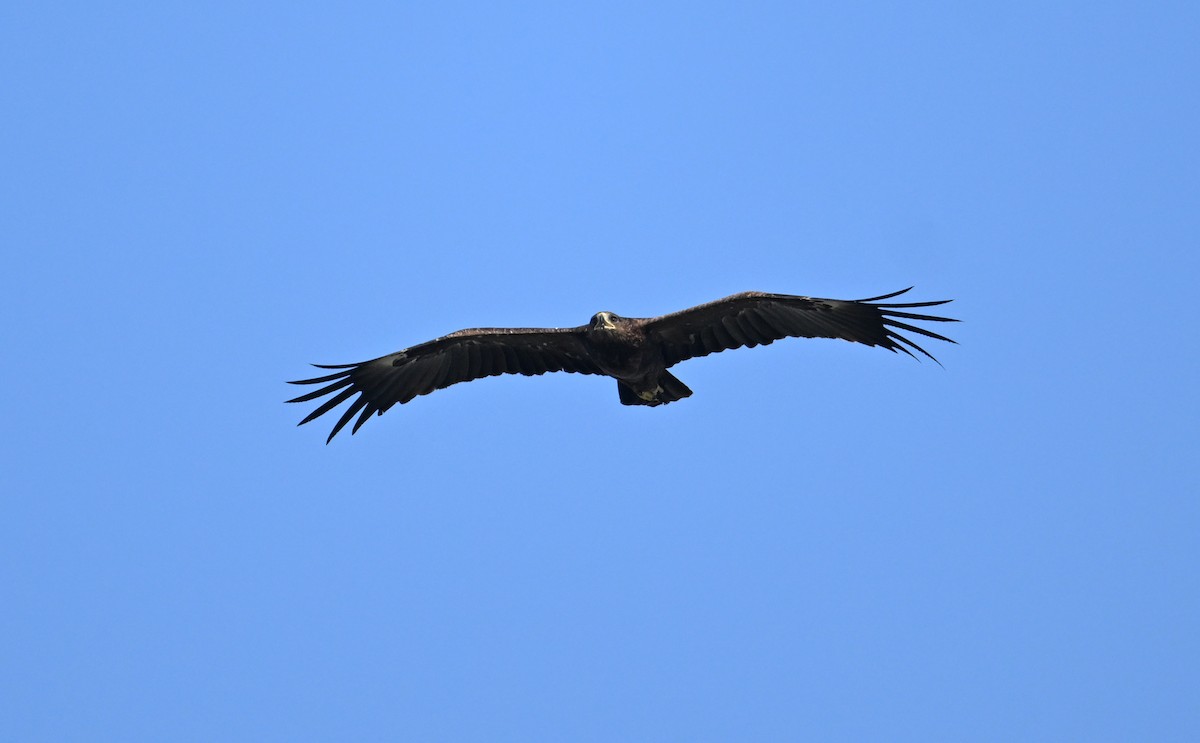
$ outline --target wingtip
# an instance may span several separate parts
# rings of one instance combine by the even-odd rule
[[[888,299],[899,296],[908,292],[915,288],[915,284],[907,288],[887,294],[879,296],[857,300],[854,301],[863,302],[875,302]]]
[[[289,380],[285,383],[299,385],[312,384],[338,375],[330,375],[313,379]],[[358,366],[357,364],[341,365],[327,365],[312,363],[309,366],[322,369],[344,369]]]

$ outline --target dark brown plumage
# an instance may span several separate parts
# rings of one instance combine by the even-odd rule
[[[914,355],[910,348],[936,361],[923,347],[899,333],[898,329],[953,343],[951,339],[904,321],[953,322],[950,318],[913,313],[905,310],[942,305],[952,300],[908,303],[882,303],[910,290],[861,300],[835,300],[748,291],[668,315],[651,318],[624,318],[608,312],[597,313],[587,325],[571,328],[482,328],[463,330],[376,359],[355,364],[317,367],[340,370],[325,376],[290,383],[325,385],[287,402],[305,402],[332,395],[299,423],[303,425],[357,395],[335,424],[327,443],[357,415],[352,434],[374,414],[379,416],[394,405],[454,384],[506,373],[533,375],[559,371],[615,377],[622,404],[656,406],[691,396],[692,391],[666,369],[684,360],[735,348],[765,345],[785,337],[832,337]]]

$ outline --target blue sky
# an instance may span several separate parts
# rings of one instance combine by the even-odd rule
[[[260,741],[1196,740],[1200,733],[1200,525],[1194,296],[1200,244],[1200,13],[1194,3],[820,4],[790,3],[349,3],[13,3],[0,10],[0,212],[6,259],[0,283],[5,379],[0,546],[0,737],[5,740]],[[793,341],[690,361],[674,370],[696,395],[661,409],[621,407],[612,380],[566,375],[488,379],[418,399],[325,446],[326,422],[294,428],[308,408],[282,404],[309,366],[369,359],[465,326],[576,326],[598,310],[652,316],[749,289],[840,298],[872,296],[916,284],[916,299],[950,299],[957,345],[932,348],[946,367],[836,341]]]

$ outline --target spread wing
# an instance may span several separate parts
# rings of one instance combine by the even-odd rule
[[[358,395],[334,426],[327,443],[357,414],[352,433],[356,432],[372,414],[380,415],[396,403],[405,404],[415,397],[462,382],[505,373],[535,375],[558,371],[594,374],[602,373],[592,360],[584,340],[585,327],[558,329],[483,328],[463,330],[374,360],[348,365],[313,365],[320,368],[340,370],[326,376],[290,382],[303,385],[324,384],[321,388],[287,402],[306,402],[328,395],[333,395],[301,421],[302,425],[324,414],[354,396]]]
[[[907,353],[912,356],[911,348],[936,361],[934,357],[914,341],[897,332],[901,330],[943,341],[955,342],[939,334],[916,326],[907,321],[938,322],[956,322],[950,318],[914,313],[907,310],[944,304],[952,300],[909,303],[881,303],[909,291],[912,287],[891,294],[860,300],[837,300],[755,292],[741,293],[682,311],[646,320],[646,331],[661,342],[667,367],[684,360],[730,349],[769,344],[784,337],[837,338]]]

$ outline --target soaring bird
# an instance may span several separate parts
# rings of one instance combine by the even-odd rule
[[[835,338],[903,352],[915,358],[910,348],[937,362],[933,356],[898,329],[954,344],[950,338],[904,321],[956,322],[951,318],[915,313],[907,310],[942,305],[952,300],[904,303],[884,302],[912,289],[860,300],[841,300],[747,291],[660,317],[628,319],[611,312],[597,312],[586,325],[569,328],[477,328],[461,330],[375,359],[354,364],[313,366],[339,371],[328,375],[289,383],[324,387],[287,401],[294,404],[332,395],[299,423],[308,423],[358,394],[334,425],[326,444],[356,416],[353,434],[373,415],[381,415],[393,406],[460,382],[508,373],[530,375],[561,371],[615,377],[621,404],[659,406],[693,395],[691,390],[667,369],[685,360],[735,348],[765,345],[786,337]]]

